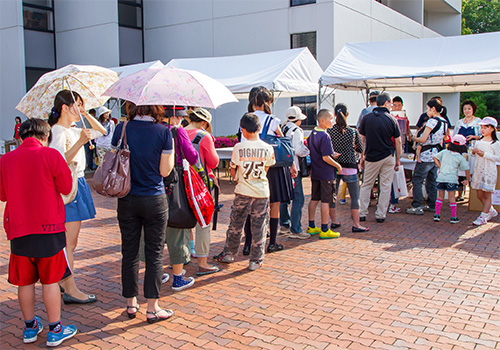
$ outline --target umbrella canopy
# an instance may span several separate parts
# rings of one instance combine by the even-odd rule
[[[101,106],[107,101],[108,97],[102,96],[102,93],[112,84],[118,80],[118,74],[103,67],[88,65],[68,65],[64,67],[47,73],[41,76],[37,82],[25,95],[15,108],[20,111],[30,118],[47,118],[55,97],[58,92],[64,89],[68,89],[81,95],[85,103],[86,108],[89,109]]]
[[[104,93],[105,95],[133,102],[137,105],[168,105],[187,106],[211,108],[216,108],[223,104],[237,101],[233,94],[221,83],[199,72],[174,68],[163,67],[161,68],[148,68],[131,74],[121,79],[108,88]]]

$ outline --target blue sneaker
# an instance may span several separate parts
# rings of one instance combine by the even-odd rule
[[[34,328],[26,328],[26,326],[23,330],[23,342],[26,343],[32,343],[36,341],[37,339],[37,335],[43,330],[43,326],[39,317],[35,316],[35,321],[36,323]]]
[[[47,339],[47,346],[52,347],[60,345],[62,342],[73,337],[77,332],[77,328],[73,325],[70,325],[66,326],[62,326],[59,332],[50,331],[48,334]]]
[[[179,276],[174,275],[174,280],[172,285],[172,289],[175,291],[180,291],[190,287],[194,284],[195,281],[193,277],[184,278],[184,274]]]

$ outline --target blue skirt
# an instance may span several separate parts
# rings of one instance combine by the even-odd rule
[[[78,184],[77,193],[75,199],[71,202],[65,205],[65,222],[69,222],[82,221],[94,218],[96,214],[96,212],[93,200],[90,189],[84,177],[80,177],[78,180]]]

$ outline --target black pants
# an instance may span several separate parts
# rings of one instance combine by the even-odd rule
[[[155,196],[137,196],[129,195],[118,200],[118,218],[122,241],[122,295],[127,298],[131,298],[137,296],[139,290],[138,285],[139,251],[141,232],[144,228],[144,244],[146,264],[144,283],[144,297],[148,299],[156,299],[160,298],[161,279],[163,272],[162,256],[165,238],[165,234],[168,218],[168,202],[165,194]]]

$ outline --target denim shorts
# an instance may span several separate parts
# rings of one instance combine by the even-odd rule
[[[452,192],[458,190],[458,184],[452,183],[448,183],[438,182],[437,185],[437,190],[440,191]]]
[[[337,175],[338,178],[342,180],[347,184],[348,183],[358,182],[359,181],[357,173],[352,175]]]

